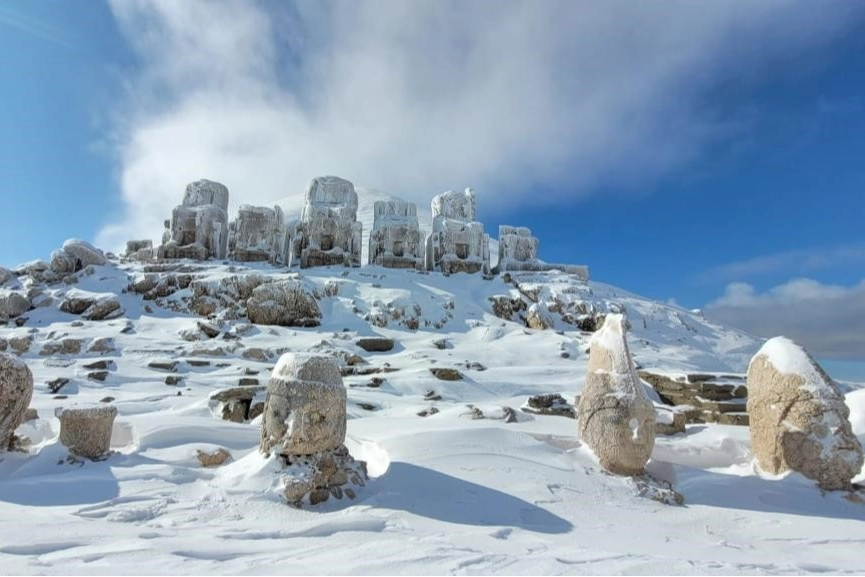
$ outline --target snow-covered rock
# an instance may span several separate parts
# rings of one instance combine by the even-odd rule
[[[362,224],[357,221],[358,197],[351,182],[335,176],[323,176],[312,179],[307,188],[301,220],[290,227],[291,259],[298,259],[302,268],[333,265],[360,266],[362,246]]]
[[[282,210],[279,206],[269,207],[245,205],[239,207],[237,219],[230,224],[229,247],[229,258],[234,261],[243,262],[265,261],[277,265],[289,264],[289,242]]]
[[[604,468],[613,473],[623,475],[637,475],[642,473],[652,453],[655,439],[655,410],[637,376],[627,343],[625,320],[622,315],[609,315],[602,329],[593,335],[586,379],[578,406],[577,414],[580,438],[591,448]]]
[[[312,327],[320,325],[321,312],[312,294],[306,290],[302,282],[293,280],[283,280],[262,285],[252,290],[252,295],[247,302],[247,314],[251,322],[256,324],[288,326]]]
[[[158,255],[160,259],[190,258],[197,260],[204,260],[209,258],[224,259],[227,255],[228,233],[228,219],[227,210],[229,194],[228,189],[222,184],[207,180],[199,180],[188,185],[184,194],[183,204],[174,208],[170,221],[166,221],[166,231],[163,236],[163,245],[159,247]]]
[[[489,272],[489,235],[485,234],[483,224],[476,221],[476,198],[473,190],[468,188],[463,192],[448,191],[434,197],[431,203],[431,210],[433,219],[432,232],[426,241],[425,261],[427,270],[439,271],[445,274]]]
[[[87,242],[80,239],[76,239],[72,238],[65,241],[62,246],[62,250],[77,260],[79,264],[75,270],[79,270],[88,266],[93,265],[100,266],[106,264],[106,258],[103,252]]]
[[[423,268],[423,248],[417,214],[417,206],[413,203],[397,200],[390,201],[375,201],[374,206],[374,222],[369,241],[369,263],[390,268]]]
[[[52,252],[50,256],[50,266],[52,271],[61,275],[65,275],[75,273],[79,267],[78,259],[64,250],[60,249]]]
[[[126,244],[126,251],[124,255],[128,260],[147,261],[151,260],[156,256],[153,247],[152,240],[145,239],[143,240],[129,240]]]
[[[792,341],[783,337],[776,337],[766,342],[749,364],[747,380],[749,394],[747,405],[749,415],[752,450],[762,469],[774,474],[794,470],[816,481],[825,490],[849,489],[852,478],[859,474],[863,465],[863,452],[861,444],[851,430],[849,411],[843,395],[834,382],[804,349]]]
[[[56,410],[55,416],[59,418],[61,426],[59,440],[73,454],[78,456],[96,460],[104,457],[109,451],[113,425],[117,412],[117,408],[113,404],[87,407],[69,407]]]
[[[11,445],[15,430],[25,419],[25,413],[32,398],[34,386],[33,375],[25,362],[13,356],[0,352],[0,452],[6,451]]]
[[[14,273],[10,270],[4,267],[0,267],[0,286],[5,284],[14,278]]]
[[[345,442],[346,426],[346,392],[339,367],[333,357],[310,354],[288,353],[282,356],[273,370],[268,386],[263,418],[260,448],[263,453],[269,454],[274,450],[283,455],[306,455],[339,448]]]
[[[6,319],[11,318],[16,318],[31,309],[31,303],[25,296],[18,292],[12,291],[0,291],[0,318]]]
[[[581,280],[589,280],[588,267],[577,265],[553,264],[538,259],[539,240],[531,234],[531,230],[526,227],[516,227],[504,225],[500,225],[498,243],[498,263],[493,272],[523,271],[536,272],[558,270],[577,276]]]

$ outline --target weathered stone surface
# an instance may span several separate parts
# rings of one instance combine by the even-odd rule
[[[63,250],[54,250],[50,256],[50,267],[52,271],[58,274],[65,275],[74,273],[80,270],[80,263],[76,257]]]
[[[75,266],[77,271],[88,266],[93,265],[100,266],[106,264],[106,259],[104,253],[89,243],[80,239],[72,239],[65,240],[62,246],[62,250],[76,260],[79,266]]]
[[[303,268],[334,265],[361,266],[361,252],[362,224],[356,218],[358,203],[357,195],[351,182],[334,176],[324,176],[312,179],[307,187],[305,204],[300,222],[294,223],[290,230],[290,251],[293,265],[297,260]]]
[[[231,457],[230,453],[226,450],[221,448],[211,453],[208,453],[204,451],[198,450],[196,456],[202,467],[209,468],[221,466],[227,462]]]
[[[12,350],[19,354],[23,354],[27,352],[31,346],[34,338],[30,335],[24,335],[20,336],[13,337],[8,340],[9,346]]]
[[[538,259],[538,252],[539,240],[531,234],[531,230],[525,227],[514,227],[500,224],[498,241],[499,251],[499,260],[494,272],[520,271],[535,272],[558,270],[574,275],[584,281],[589,280],[588,268],[584,266],[556,264],[547,263]]]
[[[170,372],[174,372],[177,370],[178,362],[170,360],[159,360],[155,361],[151,361],[147,366],[152,369]]]
[[[462,375],[458,370],[450,368],[431,368],[430,370],[433,375],[440,380],[451,381],[456,381],[464,379]]]
[[[306,455],[338,448],[344,443],[346,430],[346,392],[338,365],[332,357],[308,354],[288,353],[281,357],[273,371],[268,387],[264,410],[260,448],[266,454],[276,451],[283,455]]]
[[[593,450],[603,467],[611,473],[623,475],[640,475],[651,455],[655,439],[655,412],[637,376],[627,345],[625,321],[623,315],[609,315],[602,329],[593,335],[586,379],[578,406],[577,415],[580,438]]]
[[[558,393],[549,393],[529,397],[526,405],[521,408],[524,412],[547,415],[560,416],[570,418],[575,418],[576,414],[573,406],[569,403]]]
[[[184,195],[183,204],[174,208],[170,221],[166,221],[166,230],[163,236],[163,244],[159,247],[158,254],[160,259],[190,258],[197,260],[204,260],[209,258],[224,259],[227,255],[228,235],[228,219],[227,210],[229,194],[228,189],[222,184],[206,180],[199,180],[188,185]]]
[[[825,490],[841,490],[850,488],[852,478],[860,473],[863,465],[863,452],[861,444],[852,431],[849,419],[849,410],[840,391],[834,382],[803,348],[786,338],[777,337],[767,341],[750,362],[747,378],[749,392],[748,407],[752,450],[762,469],[774,474],[794,470],[814,480]]]
[[[688,410],[676,411],[678,419],[685,419],[686,423],[700,423],[715,422],[724,424],[748,426],[748,419],[746,411],[746,399],[748,392],[744,376],[729,374],[659,374],[646,370],[641,370],[638,374],[644,380],[651,385],[665,404],[677,407],[683,407]],[[655,431],[666,430],[664,426],[659,424]]]
[[[31,309],[31,303],[25,296],[18,292],[10,291],[0,292],[0,317],[5,319],[18,317]]]
[[[489,235],[484,234],[483,224],[476,221],[476,199],[473,189],[467,189],[462,193],[448,191],[433,198],[431,205],[433,219],[432,232],[426,241],[425,260],[427,270],[439,271],[445,274],[489,272]]]
[[[15,278],[15,274],[10,270],[4,267],[0,267],[0,286],[5,284],[14,278]]]
[[[545,306],[535,303],[529,307],[526,317],[526,325],[530,328],[538,330],[546,330],[554,327],[554,322],[551,315]]]
[[[289,240],[285,224],[284,214],[279,206],[269,207],[259,207],[248,205],[241,205],[236,220],[230,224],[229,249],[229,259],[241,262],[263,261],[278,265],[289,263]]]
[[[45,344],[39,352],[40,356],[44,356],[60,354],[67,355],[72,355],[80,353],[82,346],[82,339],[66,338],[58,342],[50,342]]]
[[[517,313],[525,311],[527,306],[525,302],[519,297],[514,297],[507,295],[497,295],[489,298],[492,305],[492,311],[495,316],[504,320],[512,321]]]
[[[374,206],[374,222],[369,241],[369,264],[391,268],[414,268],[419,269],[423,267],[423,247],[417,215],[417,206],[413,203],[399,200],[375,201]]]
[[[354,499],[356,495],[355,490],[346,485],[363,486],[368,478],[365,462],[354,460],[344,445],[335,449],[308,455],[295,455],[282,457],[286,467],[282,470],[283,493],[287,503],[298,508],[307,503],[314,506],[327,500],[331,497],[339,499],[346,497]]]
[[[101,405],[90,407],[73,407],[56,410],[56,415],[60,420],[60,442],[65,446],[75,455],[96,460],[105,457],[109,452],[112,429],[114,420],[117,414],[117,407]]]
[[[6,451],[11,446],[15,430],[25,419],[25,415],[33,393],[33,375],[25,363],[16,357],[0,352],[0,452]]]
[[[63,300],[60,306],[60,310],[70,314],[79,315],[83,313],[92,305],[96,302],[95,298],[76,295],[70,295]]]
[[[152,240],[146,239],[141,240],[129,240],[126,244],[126,251],[124,256],[129,260],[142,261],[147,261],[151,260],[156,256],[156,252],[154,250]]]
[[[362,349],[368,352],[387,352],[392,350],[395,346],[395,342],[392,338],[378,337],[365,337],[357,340],[356,344]]]
[[[106,296],[98,299],[81,314],[82,318],[94,321],[99,321],[119,316],[122,312],[121,306],[119,300],[114,296]]]
[[[320,325],[321,312],[314,298],[299,281],[285,280],[262,285],[252,290],[252,295],[247,302],[247,314],[251,322],[257,324],[287,326],[311,327]]]
[[[656,435],[663,435],[668,436],[686,432],[687,416],[685,412],[671,409],[656,407],[656,412],[655,431]]]
[[[244,349],[241,355],[245,359],[258,361],[263,362],[267,362],[270,358],[270,354],[265,350],[261,348],[253,347],[249,347],[251,348]]]

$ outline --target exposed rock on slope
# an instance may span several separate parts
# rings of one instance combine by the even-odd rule
[[[24,421],[27,408],[31,400],[33,392],[33,377],[31,371],[24,362],[8,354],[0,353],[0,452],[7,450],[11,445],[16,428]]]

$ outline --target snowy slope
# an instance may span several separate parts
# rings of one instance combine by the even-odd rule
[[[231,337],[191,341],[198,317],[181,309],[190,289],[173,294],[160,304],[123,289],[144,273],[140,264],[111,264],[80,276],[77,285],[44,287],[54,303],[29,312],[25,327],[0,329],[0,338],[31,336],[34,343],[23,357],[35,375],[34,407],[40,415],[17,430],[32,439],[28,454],[6,454],[0,462],[0,564],[3,574],[211,574],[494,574],[652,573],[657,574],[759,574],[864,572],[865,506],[844,494],[824,494],[798,474],[776,479],[759,473],[751,461],[747,427],[691,424],[685,434],[658,439],[650,469],[670,481],[686,500],[685,507],[666,506],[637,495],[631,480],[601,473],[593,456],[579,444],[573,419],[520,412],[529,394],[559,392],[572,402],[583,386],[589,335],[557,320],[553,330],[538,331],[493,315],[489,298],[516,290],[500,277],[450,276],[376,268],[305,270],[302,277],[311,288],[337,283],[338,294],[320,299],[324,322],[318,328],[245,327],[245,320],[225,320],[221,329]],[[223,422],[207,399],[213,391],[233,386],[251,373],[264,384],[277,356],[263,363],[242,356],[251,349],[359,353],[373,368],[389,364],[394,372],[348,377],[348,447],[356,457],[367,460],[372,479],[354,501],[329,501],[316,509],[298,510],[286,506],[274,490],[275,476],[258,452],[259,424]],[[561,273],[523,276],[525,287],[537,285],[539,294],[604,310],[624,309],[632,327],[629,344],[638,364],[661,371],[742,371],[760,343],[743,333],[602,283],[579,284]],[[108,396],[119,411],[112,440],[116,453],[101,463],[67,464],[54,408],[101,401]],[[117,319],[95,322],[58,311],[59,301],[69,291],[118,294],[125,313]],[[269,266],[189,265],[199,280],[214,280],[251,272],[282,279],[287,273]],[[389,353],[366,353],[354,345],[357,336],[393,337],[398,345]],[[201,469],[195,454],[223,446],[234,459],[219,469]],[[859,388],[848,394],[855,432],[865,439],[865,397]],[[83,353],[40,356],[42,347],[65,338],[81,339]],[[154,360],[177,360],[181,386],[165,385],[166,373],[147,366]],[[90,381],[86,365],[99,359],[112,361],[106,381]],[[431,376],[430,367],[456,368],[466,377],[447,383]],[[89,354],[88,349],[99,338],[113,339],[114,351]],[[71,380],[54,396],[46,383],[61,376]],[[514,409],[518,422],[502,421],[506,407]],[[406,317],[417,319],[418,330],[406,328]],[[423,418],[417,414],[434,407],[439,412]],[[373,375],[384,379],[378,387],[369,386]],[[425,400],[431,390],[442,399]]]

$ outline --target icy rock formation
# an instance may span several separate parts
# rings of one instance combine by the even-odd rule
[[[209,258],[224,259],[227,255],[228,233],[228,217],[227,212],[229,193],[225,185],[207,180],[200,180],[187,185],[182,204],[174,209],[170,221],[166,221],[166,232],[163,236],[163,245],[159,247],[158,254],[159,259],[188,258],[198,260],[205,260]]]
[[[50,256],[50,270],[58,274],[65,275],[75,273],[78,269],[79,264],[76,258],[63,250],[54,250]]]
[[[106,264],[106,258],[102,251],[96,248],[91,244],[79,239],[67,239],[62,246],[62,250],[78,260],[80,264],[79,269],[92,265],[100,266]]]
[[[451,274],[459,272],[474,273],[478,272],[489,273],[489,236],[483,232],[483,224],[476,221],[476,198],[473,190],[468,188],[462,193],[448,191],[433,198],[431,205],[433,220],[433,231],[426,241],[425,261],[427,270],[439,271],[445,274]]]
[[[4,285],[15,277],[14,273],[10,270],[0,266],[0,286]]]
[[[829,490],[849,489],[852,478],[861,471],[863,464],[863,452],[861,444],[852,432],[849,420],[849,410],[838,387],[805,350],[792,341],[783,337],[776,337],[766,342],[750,363],[747,374],[748,396],[747,407],[750,419],[750,433],[752,450],[762,469],[775,474],[793,470],[815,480],[822,489]]]
[[[25,296],[18,292],[10,291],[0,291],[0,319],[5,319],[16,318],[31,309],[31,303]]]
[[[311,179],[306,192],[306,201],[300,221],[294,224],[291,234],[291,250],[292,260],[299,259],[302,268],[334,265],[361,266],[361,250],[362,224],[357,221],[358,197],[351,182],[334,176],[324,176]]]
[[[234,261],[245,262],[265,261],[277,265],[288,264],[289,256],[288,238],[282,210],[279,206],[269,207],[259,207],[248,205],[241,205],[239,209],[237,219],[230,224],[229,243],[229,258]]]
[[[400,200],[376,201],[374,205],[374,222],[369,241],[369,264],[392,268],[423,268],[423,256],[420,231],[417,215],[417,206],[413,203]]]
[[[283,470],[284,496],[289,503],[299,505],[305,500],[314,505],[331,497],[355,496],[353,489],[343,487],[348,484],[362,485],[367,477],[364,463],[353,460],[344,445],[346,430],[346,392],[338,365],[331,356],[289,353],[282,356],[273,371],[269,382],[263,417],[260,450],[266,455],[277,454],[285,466]]]
[[[101,406],[66,408],[57,410],[54,415],[59,418],[61,426],[59,438],[61,443],[73,454],[78,456],[96,460],[103,458],[109,453],[110,443],[114,420],[117,414],[117,408],[111,405],[99,405]]]
[[[153,248],[153,244],[151,240],[127,240],[125,257],[130,260],[141,261],[147,261],[153,259],[155,255]]]
[[[247,314],[251,323],[268,325],[311,327],[319,325],[322,314],[312,294],[307,291],[301,282],[293,280],[285,280],[266,284],[259,286],[252,291],[252,295],[247,302]]]
[[[531,229],[524,227],[517,227],[502,225],[499,228],[499,257],[498,264],[494,272],[522,271],[533,272],[539,272],[553,270],[560,270],[568,274],[572,274],[585,281],[589,279],[588,268],[584,266],[547,263],[538,259],[538,252],[539,240],[531,234]]]
[[[579,401],[577,413],[580,438],[594,451],[602,467],[612,473],[622,475],[637,475],[642,473],[651,455],[655,439],[655,412],[652,402],[648,399],[636,373],[626,340],[626,329],[624,317],[618,314],[608,316],[602,329],[593,335],[585,384]]]
[[[32,398],[34,386],[32,373],[24,362],[13,356],[0,352],[0,453],[11,447],[14,439],[14,432],[25,419],[25,413]]]

